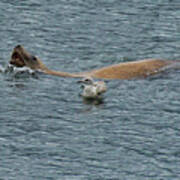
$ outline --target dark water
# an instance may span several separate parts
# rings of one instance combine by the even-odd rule
[[[0,180],[25,180],[64,179],[68,180],[77,179],[87,179],[152,180],[180,180],[180,70],[171,70],[147,79],[133,80],[116,80],[107,82],[108,90],[104,97],[104,103],[99,105],[85,103],[79,95],[81,91],[76,79],[55,77],[40,74],[22,73],[18,71],[11,73],[0,73],[0,79],[1,83],[0,90]],[[179,53],[180,47],[180,0],[134,0],[130,1],[106,0],[93,1],[81,0],[62,0],[58,1],[38,0],[26,0],[22,1],[14,0],[0,0],[0,69],[4,70],[7,65],[13,48],[18,44],[22,44],[31,52],[41,58],[46,65],[52,69],[72,72],[86,70],[116,63],[146,58],[180,59]]]

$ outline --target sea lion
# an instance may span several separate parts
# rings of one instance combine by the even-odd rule
[[[164,67],[166,67],[170,66],[175,63],[177,63],[177,61],[171,60],[151,59],[147,59],[130,62],[125,62],[113,65],[107,66],[102,68],[96,69],[90,71],[77,73],[71,73],[58,71],[54,71],[49,69],[44,65],[40,59],[35,56],[31,55],[23,46],[19,45],[14,48],[14,49],[11,56],[10,64],[12,64],[17,67],[21,67],[26,66],[30,68],[35,70],[39,70],[47,74],[64,77],[88,77],[104,79],[127,79],[140,78],[144,78],[151,75],[156,74],[162,71],[163,71]]]

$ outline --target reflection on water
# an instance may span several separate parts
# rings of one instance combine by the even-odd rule
[[[86,104],[87,104],[98,105],[96,106],[103,104],[104,102],[104,98],[91,99],[83,98],[83,102]]]
[[[180,163],[179,156],[179,125],[180,113],[179,109],[180,101],[179,95],[180,83],[179,70],[168,69],[164,72],[145,79],[123,80],[116,80],[108,81],[108,90],[103,97],[103,101],[85,101],[78,95],[81,91],[76,79],[56,77],[42,74],[28,69],[20,69],[8,67],[8,61],[14,47],[18,44],[22,44],[31,52],[37,56],[51,69],[72,72],[77,72],[105,66],[111,64],[147,58],[160,58],[178,60],[180,40],[179,33],[179,20],[180,16],[179,5],[179,0],[151,1],[95,1],[91,2],[79,0],[75,1],[52,1],[42,0],[36,1],[32,0],[26,1],[2,1],[0,3],[1,26],[0,67],[0,78],[1,82],[0,91],[0,145],[1,179],[110,179],[126,179],[141,180],[148,179],[179,180]]]

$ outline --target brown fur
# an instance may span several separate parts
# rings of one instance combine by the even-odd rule
[[[125,79],[140,78],[149,76],[157,73],[162,71],[164,67],[165,67],[174,63],[175,61],[168,60],[152,59],[141,60],[132,62],[127,62],[113,65],[102,68],[92,70],[87,72],[75,73],[59,72],[48,69],[42,62],[41,60],[34,56],[33,56],[22,47],[23,46],[17,45],[14,49],[11,56],[10,64],[12,64],[18,67],[21,67],[26,66],[32,69],[39,70],[40,70],[47,74],[59,76],[64,77],[84,77],[89,76],[94,78],[111,79]]]

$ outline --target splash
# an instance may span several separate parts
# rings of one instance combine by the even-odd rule
[[[30,78],[28,77],[38,78],[37,73],[38,71],[30,69],[29,67],[16,67],[10,64],[9,64],[5,66],[0,65],[0,72],[3,76],[4,75],[8,77],[19,78]]]
[[[18,68],[10,64],[7,64],[9,65],[5,68],[4,69],[4,73],[8,73],[19,74],[23,73],[22,74],[24,73],[33,74],[36,72],[28,67],[18,67]]]
[[[1,64],[0,66],[0,73],[2,73],[6,70],[5,69]]]

